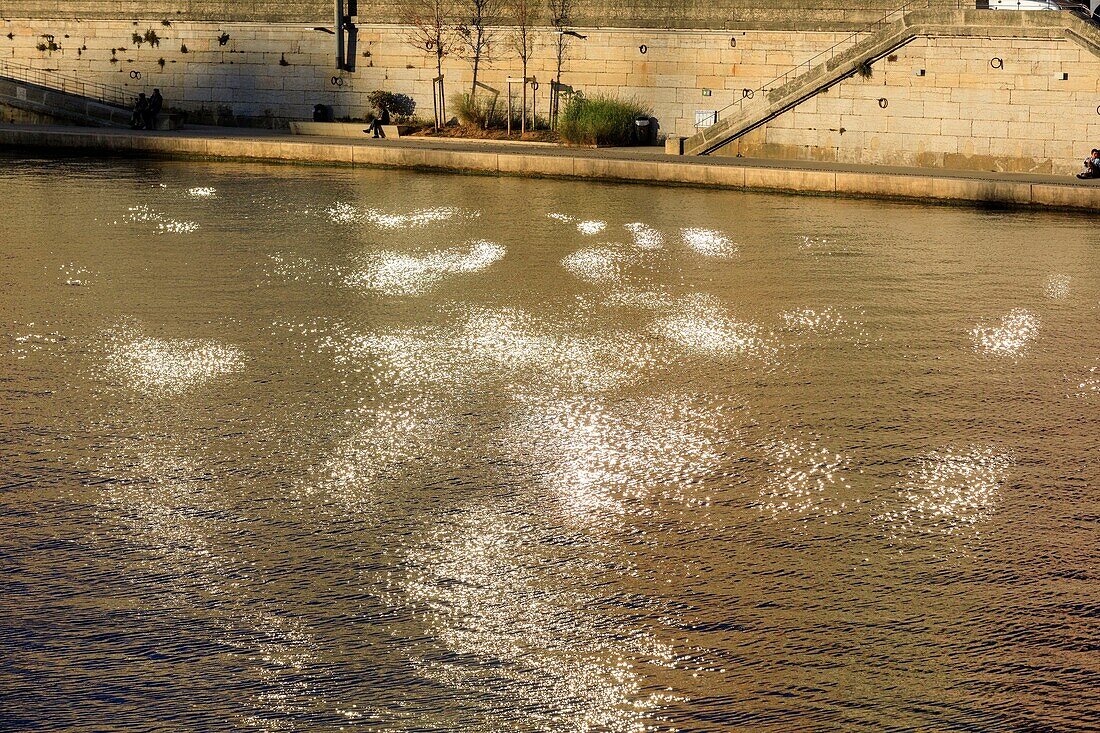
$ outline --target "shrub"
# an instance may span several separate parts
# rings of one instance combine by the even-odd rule
[[[408,118],[414,115],[416,107],[415,101],[409,95],[388,92],[381,90],[376,90],[368,94],[367,101],[371,106],[379,110],[384,109],[388,110],[391,115],[402,118]]]
[[[131,37],[132,42],[140,48],[140,47],[145,40],[143,36],[137,33],[133,33]]]
[[[144,41],[149,43],[151,47],[159,47],[160,38],[154,30],[150,29],[145,32],[143,39]]]
[[[475,96],[468,93],[461,93],[452,97],[451,104],[456,116],[462,124],[479,127],[485,129],[504,126],[506,112],[502,105],[497,97],[490,95]]]
[[[635,139],[635,119],[640,116],[649,117],[652,113],[651,109],[634,99],[622,100],[607,96],[586,97],[577,93],[568,103],[560,115],[558,131],[562,138],[571,144],[594,145],[627,145]]]

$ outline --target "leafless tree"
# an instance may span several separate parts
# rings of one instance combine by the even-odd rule
[[[547,0],[547,4],[551,25],[555,32],[555,58],[556,64],[550,113],[552,126],[556,126],[556,121],[558,110],[558,94],[554,89],[560,85],[562,68],[567,58],[569,41],[578,34],[569,32],[569,27],[572,23],[572,18],[575,0]]]
[[[411,0],[405,5],[404,22],[409,28],[406,39],[410,45],[435,56],[437,67],[437,78],[442,79],[442,61],[452,50],[452,42],[455,35],[453,21],[455,15],[454,0]],[[441,80],[437,89],[433,82],[433,94],[437,95],[436,100],[440,105],[444,104],[445,97]],[[444,122],[445,113],[437,105],[436,120],[437,127]]]
[[[533,55],[536,44],[536,38],[533,26],[536,20],[536,6],[537,0],[509,0],[509,14],[513,29],[510,40],[511,47],[515,54],[521,61],[523,84],[521,119],[521,134],[526,131],[527,103],[527,92],[528,64]]]
[[[471,63],[472,69],[471,97],[476,95],[479,72],[482,62],[489,63],[492,59],[493,44],[497,33],[504,0],[457,0],[459,8],[459,21],[455,29],[458,53],[463,58]]]

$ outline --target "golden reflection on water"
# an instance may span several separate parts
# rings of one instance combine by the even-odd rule
[[[553,493],[561,510],[572,520],[598,525],[626,513],[646,512],[657,501],[685,502],[695,505],[706,504],[707,498],[696,485],[718,464],[723,451],[739,439],[728,423],[729,410],[717,405],[693,405],[691,398],[682,394],[622,403],[578,399],[545,403],[530,402],[522,419],[513,428],[509,441],[511,448],[537,471],[541,482]]]
[[[518,718],[488,713],[476,718],[471,730],[522,731],[542,729],[634,733],[650,730],[648,714],[668,696],[662,693],[643,693],[637,659],[648,665],[671,666],[674,657],[671,647],[642,631],[616,628],[612,637],[588,609],[599,599],[592,591],[566,583],[548,583],[547,569],[557,564],[574,565],[574,558],[549,556],[545,545],[537,541],[540,531],[512,513],[477,507],[427,533],[409,552],[408,561],[416,570],[399,590],[401,601],[409,604],[422,618],[428,630],[451,654],[446,657],[414,659],[425,675],[451,688],[485,693],[503,700],[520,701],[526,713]],[[489,677],[482,673],[482,664],[495,670]]]
[[[1084,729],[1093,677],[1091,608],[1097,405],[1096,266],[1074,219],[1027,219],[1045,250],[1002,241],[1021,228],[1015,215],[682,190],[655,197],[650,189],[359,171],[227,175],[206,167],[146,165],[142,178],[108,191],[50,179],[11,212],[1,305],[6,341],[1,447],[19,593],[0,605],[21,658],[11,677],[31,726],[82,731],[162,723],[166,729],[471,731],[817,730],[977,730]],[[31,209],[57,215],[57,240],[28,242]],[[981,246],[959,246],[989,228]]]
[[[972,446],[967,448],[950,447],[921,458],[898,488],[896,497],[887,501],[889,508],[879,516],[893,535],[938,534],[971,538],[996,510],[1001,498],[1004,484],[1014,463],[1012,457],[989,446]]]
[[[107,361],[108,370],[115,374],[132,388],[141,392],[168,396],[177,395],[197,386],[241,370],[245,359],[243,353],[236,347],[212,341],[181,339],[163,339],[142,335],[134,329],[127,327],[112,331],[107,338],[113,350]]]
[[[1038,334],[1040,327],[1040,317],[1027,309],[1017,308],[1001,318],[999,322],[991,323],[984,322],[975,327],[971,332],[976,350],[989,355],[1018,357],[1024,355],[1029,346]]]
[[[345,280],[349,286],[377,290],[389,295],[416,295],[427,291],[451,275],[473,273],[484,270],[505,256],[505,248],[492,242],[481,240],[468,243],[463,247],[434,251],[418,255],[399,252],[383,252],[371,254],[365,269],[351,274]]]

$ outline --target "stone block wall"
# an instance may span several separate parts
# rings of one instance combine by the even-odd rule
[[[412,95],[424,116],[430,119],[435,56],[409,44],[407,28],[394,25],[364,25],[360,29],[356,72],[335,71],[335,37],[300,24],[280,23],[170,21],[171,25],[146,20],[38,19],[0,20],[0,60],[78,75],[86,80],[130,89],[134,94],[160,87],[169,106],[189,109],[229,107],[238,115],[307,120],[317,102],[332,105],[337,117],[361,117],[367,113],[366,95],[375,88]],[[792,32],[767,30],[613,29],[578,29],[588,39],[572,41],[562,81],[588,93],[632,96],[652,107],[665,133],[688,135],[694,131],[695,111],[717,110],[740,97],[742,88],[754,88],[852,34],[841,31]],[[548,107],[549,81],[553,76],[553,35],[544,28],[537,33],[535,57],[527,72],[541,81],[536,110],[543,115]],[[483,69],[480,80],[504,92],[506,77],[521,75],[516,58],[500,57]],[[450,55],[443,66],[449,95],[467,90],[472,77],[468,62]],[[158,35],[158,46],[134,42],[133,35],[144,36],[148,30]],[[47,36],[57,48],[49,50]]]
[[[1100,145],[1100,58],[1071,40],[1029,38],[921,37],[874,64],[871,78],[854,76],[803,103],[720,150],[721,155],[809,159],[857,163],[1069,174],[1078,171],[1089,150]]]
[[[573,25],[587,27],[728,29],[733,28],[764,28],[798,30],[815,30],[849,28],[874,20],[882,14],[906,4],[905,0],[688,0],[574,0]],[[331,22],[334,12],[333,0],[66,0],[5,0],[0,10],[0,17],[94,19],[187,20],[217,22],[273,22],[306,23]],[[404,23],[419,0],[358,0],[358,11],[361,22],[396,24]],[[973,7],[973,0],[908,0],[910,6]],[[462,12],[461,0],[455,2],[456,15]]]

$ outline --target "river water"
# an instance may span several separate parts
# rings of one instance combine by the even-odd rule
[[[1080,731],[1100,729],[1100,488],[1100,236],[1091,217],[714,191],[383,171],[5,157],[0,175],[0,537],[0,729],[88,731]]]

